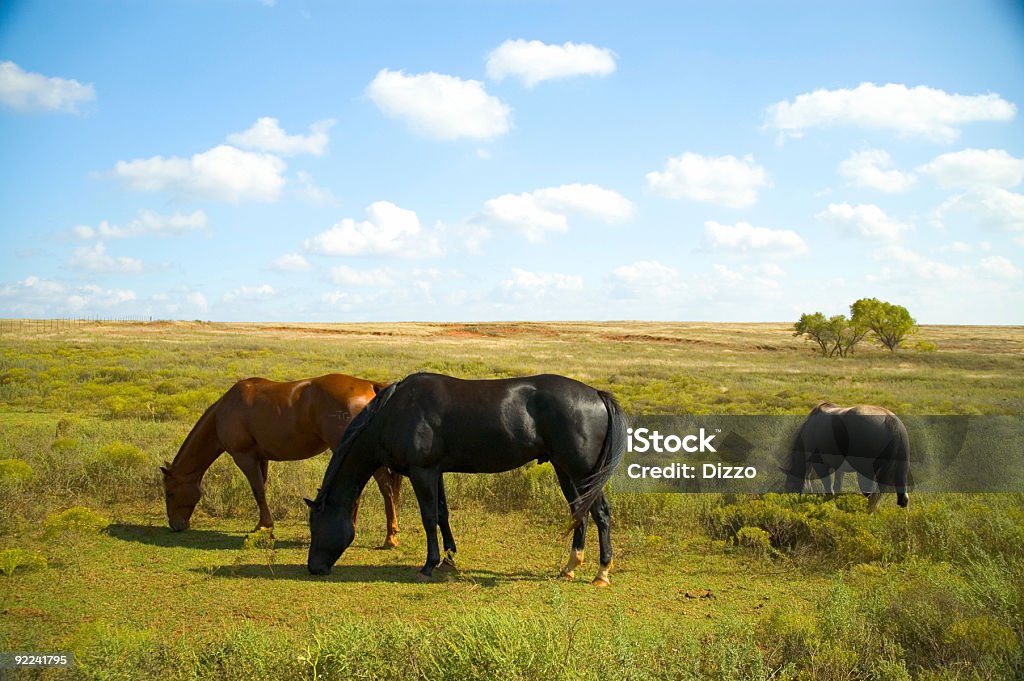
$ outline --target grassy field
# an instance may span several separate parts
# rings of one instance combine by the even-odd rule
[[[496,476],[453,476],[448,485],[461,569],[426,585],[413,581],[425,544],[410,488],[402,499],[400,547],[393,552],[374,549],[384,535],[382,504],[374,489],[365,494],[356,541],[329,578],[312,578],[304,569],[308,532],[302,496],[315,493],[328,457],[271,466],[270,505],[279,521],[272,542],[246,537],[257,516],[248,486],[228,459],[213,465],[191,531],[173,535],[166,527],[157,463],[171,458],[199,414],[236,380],[250,376],[287,379],[337,372],[392,381],[418,369],[479,378],[558,372],[614,392],[629,413],[805,413],[820,400],[876,403],[906,414],[1021,414],[1024,410],[1024,329],[1000,327],[923,327],[915,339],[936,343],[939,351],[888,353],[865,346],[849,359],[821,359],[783,324],[619,323],[273,325],[177,323],[88,325],[51,333],[4,334],[0,347],[0,650],[74,650],[79,660],[73,675],[88,678],[502,678],[934,679],[1019,678],[1024,672],[1024,500],[1015,495],[916,497],[908,513],[887,498],[880,513],[868,516],[859,497],[730,499],[715,495],[612,495],[616,562],[611,590],[555,579],[568,547],[565,505],[547,465]],[[592,536],[586,575],[595,569],[596,537]],[[59,514],[75,506],[87,509],[78,520]]]

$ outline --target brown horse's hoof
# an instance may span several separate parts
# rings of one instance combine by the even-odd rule
[[[601,587],[610,587],[610,581],[605,578],[596,578],[590,583],[594,586]]]
[[[560,577],[568,581],[574,581],[575,577],[574,571],[566,571],[564,570],[559,573],[559,577]]]
[[[415,581],[419,583],[430,583],[433,581],[432,577],[421,572],[417,571],[415,575]]]
[[[398,547],[398,542],[397,537],[392,535],[388,535],[380,547],[381,550],[389,550],[394,549]]]
[[[273,536],[274,525],[269,525],[258,524],[254,529],[249,532],[249,534],[259,533],[262,530],[267,530]]]

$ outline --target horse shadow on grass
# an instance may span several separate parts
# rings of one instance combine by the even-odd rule
[[[108,535],[121,540],[168,548],[187,548],[197,550],[229,550],[242,548],[246,534],[241,532],[229,533],[214,530],[192,529],[182,532],[174,532],[168,528],[149,525],[129,524],[112,524],[105,530]],[[282,549],[300,548],[306,545],[302,542],[295,540],[275,540],[275,548]]]
[[[234,579],[261,579],[327,583],[417,583],[417,568],[407,565],[340,565],[335,567],[329,576],[311,575],[305,565],[290,564],[246,563],[204,567],[190,568],[191,571],[212,577]],[[436,571],[430,583],[474,583],[486,588],[515,582],[532,581],[544,581],[549,576],[535,573],[517,572],[508,573],[474,569],[465,571]]]

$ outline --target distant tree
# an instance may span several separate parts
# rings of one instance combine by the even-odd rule
[[[866,298],[855,301],[850,308],[852,321],[870,330],[878,342],[894,353],[906,337],[916,330],[916,322],[905,307],[879,300],[875,298]]]
[[[812,314],[802,314],[798,322],[794,323],[794,336],[805,336],[810,340],[816,342],[823,356],[828,356],[830,345],[830,332],[828,320],[821,312],[816,312]]]
[[[794,336],[805,336],[817,344],[823,356],[834,357],[832,356],[846,357],[858,342],[863,339],[868,331],[866,327],[847,318],[843,315],[836,315],[826,318],[822,312],[816,312],[812,314],[803,314],[794,325]]]
[[[841,357],[846,357],[853,349],[868,333],[868,328],[854,319],[848,319],[843,315],[836,315],[828,319],[829,334],[832,346],[829,356],[833,356],[837,354]]]

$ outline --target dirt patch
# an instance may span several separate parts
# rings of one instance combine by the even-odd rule
[[[636,342],[689,345],[710,346],[717,347],[725,344],[706,340],[642,334],[617,334],[615,335],[604,335],[600,337],[604,339],[619,342]]]
[[[471,338],[496,338],[527,335],[533,336],[556,337],[560,335],[558,331],[548,326],[529,323],[521,324],[479,324],[446,326],[440,329],[436,335],[448,337]]]

